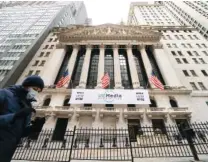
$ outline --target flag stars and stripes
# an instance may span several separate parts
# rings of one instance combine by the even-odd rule
[[[107,88],[110,84],[110,77],[108,73],[107,73],[101,78],[102,88]]]
[[[156,86],[154,87],[160,88],[158,89],[164,90],[164,86],[161,82],[157,77],[154,72],[153,70],[151,76],[149,79],[150,82],[154,85]]]
[[[58,82],[56,86],[58,88],[60,88],[67,84],[69,82],[70,78],[68,71],[68,68],[64,73],[60,80]]]

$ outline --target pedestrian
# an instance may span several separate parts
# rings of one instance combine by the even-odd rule
[[[36,97],[38,93],[42,91],[44,87],[44,83],[42,79],[38,76],[33,75],[28,77],[23,81],[22,85],[14,85],[7,88],[3,89],[0,90],[0,162],[10,162],[18,144],[20,141],[22,137],[28,136],[28,132],[32,129],[33,125],[31,125],[31,119],[32,113],[36,113],[35,109],[32,106],[31,102],[36,101],[35,98]]]

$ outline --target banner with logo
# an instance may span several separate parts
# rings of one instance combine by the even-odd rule
[[[72,104],[150,104],[150,101],[148,91],[146,90],[141,89],[141,90],[118,90],[111,89],[113,90],[107,89],[74,89],[73,88],[72,93],[69,103]]]

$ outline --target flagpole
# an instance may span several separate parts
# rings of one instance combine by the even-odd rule
[[[71,90],[73,87],[73,83],[71,78],[70,80],[71,86]]]
[[[109,90],[110,88],[111,82],[111,78],[109,77],[110,78],[109,85]]]
[[[149,81],[147,81],[146,88],[146,90],[149,84]]]

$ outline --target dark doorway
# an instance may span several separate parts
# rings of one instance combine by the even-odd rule
[[[45,122],[45,118],[43,118],[37,117],[32,123],[33,125],[31,131],[31,133],[30,133],[28,138],[33,140],[37,140],[40,133]]]
[[[57,140],[61,141],[64,140],[64,137],[68,122],[68,118],[58,118],[56,123],[55,130],[54,129],[52,140]]]
[[[128,128],[130,137],[130,141],[132,142],[136,142],[137,140],[137,135],[142,135],[143,133],[141,127],[140,120],[138,119],[128,119]]]
[[[190,128],[189,123],[187,119],[175,119],[176,123],[177,126],[182,137],[185,138],[185,134],[183,130],[186,128]]]
[[[157,134],[167,134],[166,132],[165,123],[164,125],[164,120],[162,119],[152,119],[153,129],[154,133]]]

